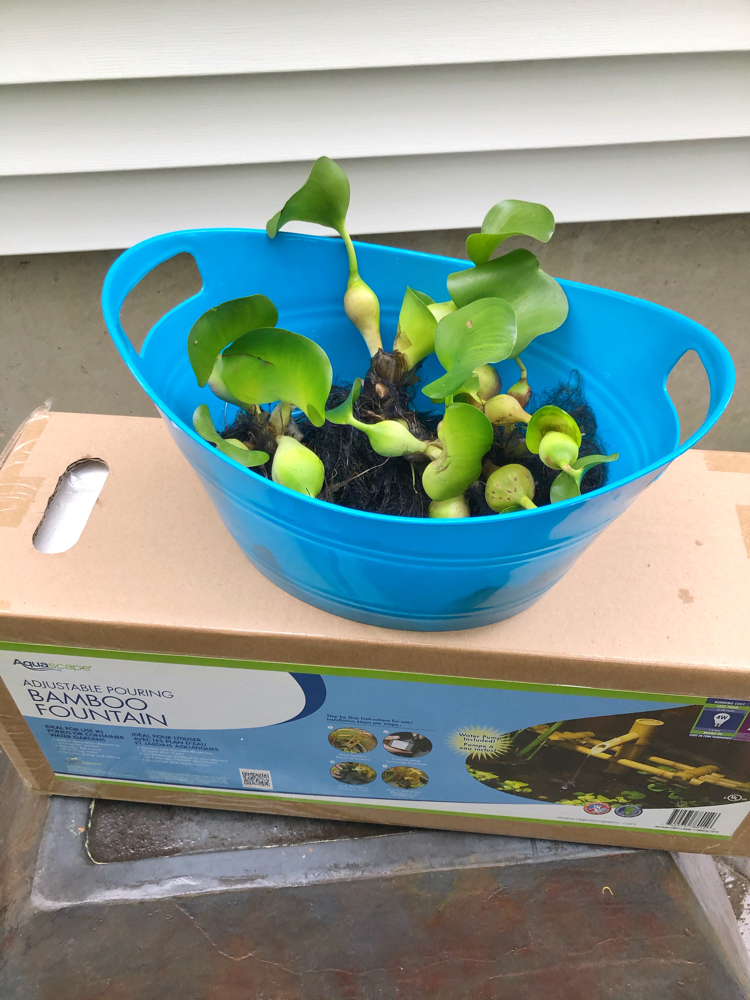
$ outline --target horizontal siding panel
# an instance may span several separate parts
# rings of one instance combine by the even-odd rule
[[[343,163],[352,181],[353,196],[350,217],[351,232],[382,232],[477,227],[489,205],[506,196],[541,201],[551,206],[560,222],[750,212],[750,139],[725,140],[406,157],[383,157],[353,160]],[[124,247],[161,232],[194,227],[231,226],[261,227],[305,177],[305,165],[295,163],[0,178],[0,254],[20,254]]]
[[[3,0],[0,10],[0,83],[260,73],[387,66],[445,64],[748,49],[750,45],[750,4],[742,0],[459,0],[294,0]]]
[[[750,60],[744,53],[717,53],[325,72],[13,86],[4,89],[0,122],[4,139],[0,152],[0,172],[7,175],[92,172],[310,160],[323,153],[342,159],[692,140],[750,135]]]

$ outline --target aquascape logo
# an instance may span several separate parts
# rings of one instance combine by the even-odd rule
[[[49,671],[61,671],[65,670],[72,671],[91,671],[91,665],[77,665],[61,663],[25,661],[15,658],[14,665],[22,666],[27,669],[40,672]]]

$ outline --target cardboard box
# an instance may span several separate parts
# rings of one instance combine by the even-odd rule
[[[170,803],[725,854],[750,854],[750,455],[693,451],[680,458],[584,555],[561,582],[524,614],[493,626],[448,634],[396,632],[349,622],[302,604],[263,579],[236,546],[158,419],[39,412],[22,429],[0,474],[0,622],[0,740],[26,781],[41,792]],[[106,461],[110,472],[79,541],[66,552],[52,555],[35,550],[32,539],[60,477],[71,464],[88,456]]]

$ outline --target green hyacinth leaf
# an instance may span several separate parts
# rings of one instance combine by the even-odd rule
[[[561,472],[552,483],[550,491],[550,498],[552,503],[574,498],[581,495],[580,482],[586,470],[591,467],[601,464],[617,460],[619,456],[618,452],[608,456],[594,455],[579,457],[571,464],[571,468],[580,475],[575,477],[565,472]]]
[[[430,311],[434,316],[438,322],[447,314],[456,310],[456,305],[451,299],[443,302],[437,302],[427,303]]]
[[[443,454],[430,463],[423,472],[422,483],[426,493],[433,501],[445,501],[461,496],[469,485],[481,476],[482,460],[493,444],[493,428],[482,411],[466,403],[452,403],[446,409],[438,434],[443,446]]]
[[[215,445],[220,452],[245,467],[252,467],[265,464],[269,459],[268,454],[262,451],[249,449],[244,443],[234,439],[223,439],[215,429],[207,404],[203,404],[195,410],[193,417],[193,425],[197,433],[205,440]]]
[[[555,279],[541,270],[537,256],[524,249],[518,249],[494,260],[449,275],[447,282],[449,293],[459,308],[486,297],[497,297],[508,301],[515,311],[517,324],[517,337],[513,357],[522,352],[535,337],[558,328],[568,316],[568,302],[563,289]]]
[[[565,500],[572,499],[581,495],[579,484],[567,472],[562,472],[554,479],[550,489],[550,503],[556,503]]]
[[[514,311],[506,300],[490,296],[471,303],[444,316],[438,324],[435,334],[435,352],[447,373],[421,390],[434,401],[442,400],[460,391],[477,367],[489,363],[497,363],[513,355],[516,341],[516,320]]]
[[[326,419],[335,424],[341,425],[350,424],[353,418],[353,405],[359,397],[361,390],[362,380],[358,377],[354,382],[351,390],[346,400],[333,409],[326,411],[325,415]]]
[[[410,370],[434,351],[435,333],[438,321],[428,307],[434,301],[407,286],[399,317],[397,334],[392,349],[401,353],[406,357]]]
[[[301,409],[314,426],[323,426],[325,406],[332,385],[332,367],[326,354],[313,340],[285,329],[260,329],[242,336],[227,348],[222,355],[221,377],[227,390],[245,406],[283,401]]]
[[[334,229],[341,234],[344,228],[350,197],[350,188],[348,178],[342,169],[330,158],[323,156],[316,160],[304,185],[290,197],[281,210],[269,220],[266,226],[268,236],[273,238],[281,227],[291,221],[302,221],[317,224]]]
[[[467,238],[466,247],[469,258],[477,265],[488,261],[495,249],[505,240],[514,235],[525,235],[546,243],[551,237],[555,228],[554,215],[543,205],[519,200],[507,199],[493,206],[486,215],[479,234],[472,234]]]
[[[200,388],[205,386],[221,351],[242,335],[259,328],[274,327],[278,320],[278,312],[273,302],[264,295],[257,294],[246,297],[230,300],[208,310],[193,324],[188,337],[188,356]]]
[[[607,456],[601,455],[591,455],[578,458],[572,465],[573,470],[585,470],[590,467],[596,465],[616,461],[619,457],[619,453],[614,453]]]
[[[545,434],[551,432],[557,432],[568,435],[579,448],[582,440],[581,432],[574,419],[559,407],[551,405],[539,407],[532,416],[527,426],[526,433],[526,445],[531,453],[538,454],[542,439]]]

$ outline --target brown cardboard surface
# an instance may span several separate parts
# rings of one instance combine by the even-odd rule
[[[15,463],[9,483],[34,483],[33,495],[13,524],[0,522],[0,636],[3,641],[409,671],[698,696],[750,698],[750,562],[741,510],[750,509],[750,467],[744,454],[691,451],[681,458],[586,551],[566,577],[529,610],[508,621],[468,631],[433,633],[391,631],[352,622],[321,612],[283,593],[257,573],[229,535],[159,419],[53,413],[43,427],[29,424],[20,438],[24,460]],[[86,457],[104,459],[111,471],[79,542],[67,552],[48,556],[33,549],[32,537],[61,474],[72,463]],[[222,794],[173,793],[94,782],[51,779],[38,746],[4,689],[0,689],[0,739],[25,761],[27,779],[44,791],[235,808]],[[597,829],[556,827],[525,822],[443,817],[399,811],[393,822],[601,842]],[[704,838],[606,830],[606,843],[750,853],[750,829],[714,846]],[[361,819],[362,809],[320,805],[314,815]],[[289,811],[312,815],[309,804],[290,804]],[[268,811],[286,812],[276,801]]]

